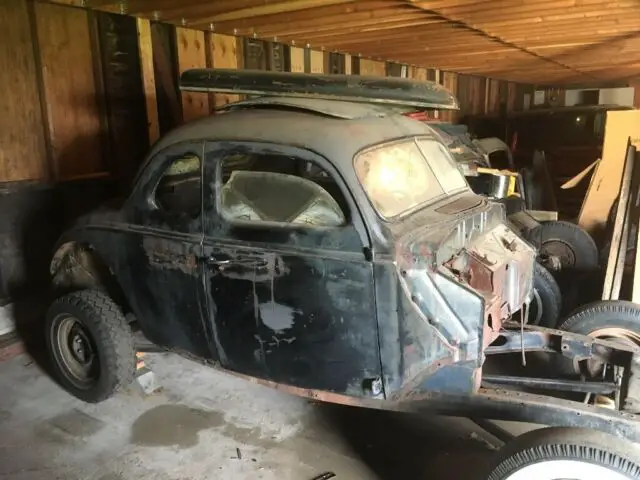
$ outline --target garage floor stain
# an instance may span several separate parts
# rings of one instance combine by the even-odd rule
[[[163,446],[175,446],[179,448],[191,448],[199,443],[199,431],[218,427],[224,424],[224,415],[215,411],[207,411],[183,405],[164,404],[150,409],[136,419],[132,426],[131,435],[131,443],[140,446],[158,447]]]

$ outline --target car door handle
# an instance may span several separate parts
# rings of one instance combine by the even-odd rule
[[[217,259],[216,257],[210,256],[204,258],[204,263],[205,263],[210,266],[220,267],[221,266],[225,266],[231,264],[231,260],[229,259]]]

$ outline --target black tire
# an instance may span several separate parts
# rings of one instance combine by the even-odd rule
[[[556,281],[549,271],[543,266],[536,262],[534,266],[533,282],[534,294],[534,299],[530,308],[528,323],[532,325],[538,325],[551,328],[555,328],[562,306],[562,295],[559,287]]]
[[[135,372],[135,350],[132,332],[119,307],[105,293],[95,290],[83,290],[64,295],[53,302],[46,315],[46,344],[51,360],[54,375],[62,387],[77,398],[89,403],[97,403],[105,400],[128,386],[133,380]],[[82,355],[88,350],[93,360],[88,368],[90,379],[83,380],[73,375],[69,362],[81,363],[71,351],[80,342]],[[71,333],[76,328],[74,338],[61,341],[60,336],[72,321]]]
[[[548,221],[543,223],[526,234],[526,239],[540,250],[541,254],[556,254],[561,251],[562,270],[593,271],[599,269],[599,254],[596,244],[590,235],[578,225],[565,221]]]
[[[508,480],[519,474],[523,478],[539,480],[550,480],[560,478],[568,478],[580,480],[588,477],[580,475],[580,465],[589,473],[589,478],[593,478],[594,470],[600,468],[602,473],[615,473],[629,479],[640,479],[640,457],[634,445],[622,439],[600,432],[584,428],[568,428],[550,427],[532,431],[518,437],[498,452],[498,456],[489,475],[487,480]],[[545,469],[550,475],[545,475]],[[571,461],[571,464],[562,462]]]
[[[624,300],[609,300],[605,301],[597,301],[580,307],[558,325],[558,329],[574,333],[591,336],[595,331],[605,328],[615,328],[626,329],[640,334],[640,305]]]
[[[623,300],[601,300],[581,306],[560,323],[557,329],[586,336],[599,336],[597,331],[605,329],[618,329],[636,333],[640,336],[640,306],[632,302]],[[557,356],[555,364],[555,371],[565,376],[574,376],[580,374],[576,365],[568,359]]]

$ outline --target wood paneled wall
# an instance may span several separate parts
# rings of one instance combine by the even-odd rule
[[[0,83],[2,90],[0,97],[0,181],[6,182],[43,179],[47,176],[46,161],[45,136],[37,77],[38,68],[36,64],[30,22],[30,12],[26,2],[18,0],[6,0],[0,3],[0,29],[4,38],[0,43]]]
[[[29,181],[52,182],[105,175],[130,177],[149,144],[169,129],[182,122],[210,114],[217,107],[238,99],[237,95],[179,92],[177,80],[180,72],[193,67],[253,68],[319,73],[341,73],[380,76],[405,74],[412,79],[438,81],[459,97],[460,111],[434,113],[441,120],[454,121],[465,115],[522,109],[524,92],[532,92],[532,87],[421,67],[390,64],[377,60],[200,31],[111,14],[28,0],[4,0],[0,5],[0,27],[9,41],[0,42],[0,83],[12,89],[0,98],[0,182]]]

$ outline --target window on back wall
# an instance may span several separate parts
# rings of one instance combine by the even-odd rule
[[[220,189],[218,207],[222,217],[231,222],[250,223],[265,223],[319,227],[338,227],[346,224],[348,207],[339,187],[330,174],[316,164],[295,157],[275,154],[259,154],[242,152],[227,155],[222,161],[222,188]]]

